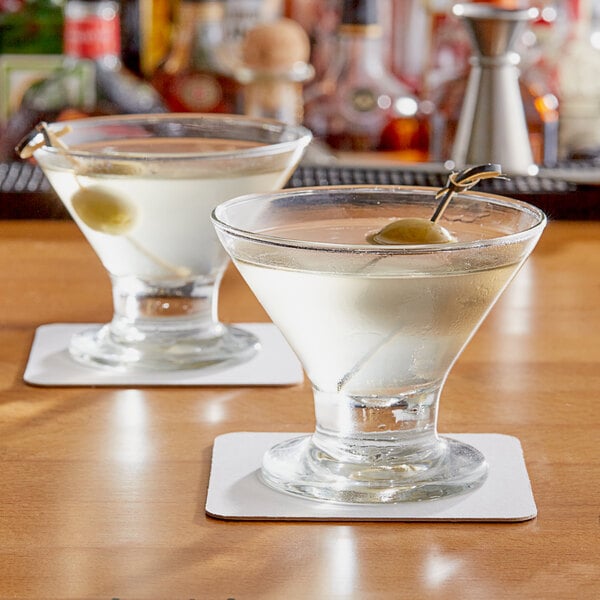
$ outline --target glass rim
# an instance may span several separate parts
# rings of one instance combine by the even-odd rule
[[[505,207],[529,214],[535,219],[532,225],[517,232],[464,242],[419,244],[389,244],[381,245],[365,243],[357,244],[298,240],[255,232],[228,224],[220,216],[225,210],[239,204],[255,202],[259,199],[270,200],[292,196],[308,196],[325,191],[337,193],[382,193],[407,192],[434,196],[438,188],[422,186],[390,185],[365,185],[341,185],[295,188],[273,192],[243,195],[223,202],[212,210],[211,219],[215,227],[235,237],[272,246],[309,250],[345,253],[383,255],[407,255],[428,254],[434,252],[452,252],[515,243],[534,236],[537,231],[544,228],[547,223],[547,216],[541,209],[529,203],[504,196],[482,192],[469,191],[456,194],[456,198],[466,198],[472,200],[478,200]]]
[[[163,122],[184,123],[193,124],[222,122],[229,125],[255,126],[265,131],[293,133],[294,138],[233,150],[200,152],[172,152],[114,151],[106,153],[67,148],[61,148],[45,145],[37,149],[34,153],[45,152],[57,155],[61,154],[77,158],[92,160],[95,159],[104,160],[108,157],[123,161],[176,160],[208,159],[251,158],[283,153],[291,151],[299,146],[306,146],[312,139],[312,132],[303,126],[290,124],[278,120],[241,115],[210,113],[158,113],[154,114],[111,115],[52,122],[48,124],[49,128],[59,130],[68,127],[74,131],[103,126],[116,126],[130,124],[159,124]],[[43,135],[40,130],[35,130],[19,144],[23,147],[43,140]],[[105,141],[122,139],[116,134]],[[139,136],[142,141],[146,136]]]

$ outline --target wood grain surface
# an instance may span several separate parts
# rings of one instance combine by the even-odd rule
[[[22,378],[35,328],[47,322],[99,322],[112,316],[108,277],[73,222],[2,221],[0,229],[0,599],[81,598],[234,600],[259,599],[591,599],[600,598],[600,222],[552,222],[532,256],[456,363],[443,392],[439,424],[440,432],[495,432],[517,436],[522,444],[538,509],[537,519],[513,524],[441,523],[326,523],[226,522],[206,517],[204,508],[213,438],[221,433],[237,431],[310,431],[315,423],[309,384],[279,388],[41,388],[25,385]],[[222,285],[220,315],[224,321],[267,321],[267,316],[232,267]]]

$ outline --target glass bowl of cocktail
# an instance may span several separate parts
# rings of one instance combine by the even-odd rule
[[[95,366],[170,370],[202,367],[250,358],[258,348],[258,339],[248,331],[219,322],[217,315],[217,290],[228,260],[210,222],[210,213],[217,204],[241,194],[273,191],[283,187],[312,137],[306,129],[272,121],[227,115],[164,114],[90,118],[39,126],[19,147],[22,157],[32,154],[107,270],[111,278],[115,312],[111,323],[75,335],[70,342],[70,354],[78,361]]]
[[[270,449],[262,459],[262,479],[274,488],[309,498],[339,502],[380,503],[438,498],[478,488],[485,481],[488,467],[484,456],[474,447],[438,434],[436,423],[441,390],[455,360],[536,244],[546,223],[544,213],[528,204],[493,195],[470,192],[457,194],[433,229],[433,238],[426,242],[398,241],[399,222],[411,238],[434,212],[440,196],[431,188],[343,186],[288,190],[277,193],[246,196],[228,201],[216,208],[212,218],[220,239],[246,281],[298,356],[313,387],[316,429],[312,435],[295,437]]]

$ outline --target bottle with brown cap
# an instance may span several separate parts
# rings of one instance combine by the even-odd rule
[[[405,160],[426,160],[428,141],[426,120],[422,115],[420,103],[407,87],[390,72],[385,63],[382,31],[377,12],[377,0],[344,0],[338,34],[338,53],[325,77],[306,92],[305,123],[317,137],[334,149],[347,151],[393,150],[398,158]]]

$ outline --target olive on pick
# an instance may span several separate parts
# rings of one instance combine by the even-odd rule
[[[132,205],[120,196],[100,186],[91,186],[89,187],[81,188],[72,196],[71,201],[73,209],[77,215],[87,226],[96,231],[112,235],[123,235],[129,232],[134,226],[136,217],[136,210]]]
[[[482,179],[488,179],[502,176],[501,165],[490,163],[470,167],[459,172],[451,173],[445,186],[435,194],[435,198],[439,201],[430,219],[416,217],[399,219],[390,223],[377,232],[367,236],[367,241],[372,244],[387,245],[426,244],[442,244],[458,241],[448,230],[438,224],[439,220],[450,202],[456,193],[468,191]]]
[[[452,242],[456,240],[448,230],[436,223],[428,219],[414,217],[401,219],[391,222],[376,233],[369,236],[368,241],[374,244],[383,245],[424,244],[439,244]]]

